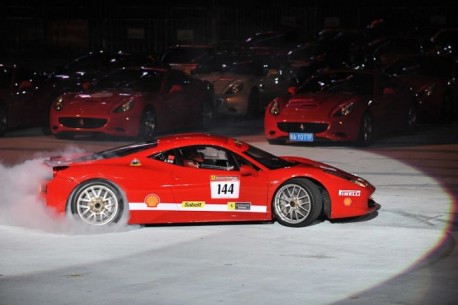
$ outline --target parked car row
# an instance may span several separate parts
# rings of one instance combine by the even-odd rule
[[[447,122],[454,119],[458,108],[457,59],[453,54],[437,54],[433,39],[427,44],[417,37],[383,35],[355,30],[332,29],[320,31],[312,40],[299,31],[260,33],[245,41],[239,49],[219,50],[211,45],[182,45],[172,46],[153,59],[142,54],[95,52],[77,58],[49,74],[27,72],[14,65],[2,65],[2,85],[0,99],[0,136],[10,129],[36,125],[47,125],[46,130],[60,138],[78,135],[101,134],[119,137],[153,138],[158,133],[199,127],[209,129],[215,117],[220,115],[254,117],[264,114],[264,128],[266,137],[270,143],[332,141],[356,143],[362,146],[370,145],[378,135],[402,131],[413,132],[417,123],[422,121]]]

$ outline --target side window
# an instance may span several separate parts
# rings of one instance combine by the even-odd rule
[[[165,92],[169,92],[174,88],[179,87],[184,88],[188,86],[190,82],[189,83],[189,78],[183,73],[181,71],[175,70],[170,70],[167,76],[164,88]]]
[[[177,151],[175,150],[170,150],[162,152],[161,152],[151,156],[152,159],[163,162],[171,164],[179,165],[183,165],[180,156],[177,155]]]
[[[182,160],[182,165],[184,166],[196,168],[209,169],[224,170],[228,171],[233,170],[238,170],[238,165],[233,157],[232,153],[220,148],[211,146],[203,146],[194,146],[184,147],[177,150],[179,156]]]
[[[238,171],[241,165],[247,165],[252,167],[257,170],[261,170],[259,168],[241,156],[221,148],[212,146],[205,146],[199,145],[197,146],[189,146],[170,150],[158,153],[150,157],[153,158],[152,159],[167,163],[186,167],[230,171]]]

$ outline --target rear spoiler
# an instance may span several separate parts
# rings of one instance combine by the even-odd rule
[[[42,162],[45,164],[50,167],[63,167],[68,166],[71,162],[71,161],[67,159],[63,159],[65,158],[61,156],[53,156],[48,159],[46,159]]]

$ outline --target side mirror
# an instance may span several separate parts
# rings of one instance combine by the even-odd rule
[[[89,90],[91,87],[91,83],[89,82],[85,82],[81,85],[84,91],[85,90]]]
[[[169,93],[171,93],[178,92],[183,90],[183,87],[180,85],[175,84],[170,88]]]
[[[268,69],[267,74],[267,76],[275,76],[279,74],[279,70],[277,69]]]
[[[256,170],[252,167],[244,164],[240,166],[241,177],[242,176],[250,176],[255,175],[257,174]]]
[[[20,83],[18,87],[19,90],[23,90],[32,88],[32,82],[28,80],[25,80],[21,82]]]
[[[386,87],[385,89],[384,87],[383,94],[383,95],[387,95],[394,94],[394,89],[390,87]]]
[[[296,92],[297,91],[297,87],[293,86],[292,86],[288,88],[288,93],[292,95],[294,95]]]

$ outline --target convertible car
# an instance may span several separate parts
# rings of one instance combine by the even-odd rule
[[[56,99],[51,107],[49,119],[51,132],[57,137],[70,137],[83,134],[103,134],[120,137],[137,137],[145,139],[153,137],[157,133],[171,130],[200,127],[204,129],[209,128],[213,120],[214,104],[214,90],[210,83],[193,78],[181,71],[165,68],[155,68],[134,67],[130,68],[122,68],[108,74],[83,92],[71,92],[63,94]]]
[[[291,96],[280,97],[273,100],[266,109],[264,119],[264,129],[267,140],[273,144],[281,144],[287,142],[315,142],[319,141],[352,142],[360,146],[367,146],[372,143],[374,136],[384,135],[399,131],[415,132],[417,120],[417,103],[414,95],[409,87],[396,80],[374,71],[335,70],[321,73],[307,80],[298,88],[290,88]]]
[[[98,226],[107,225],[121,221],[131,224],[154,224],[208,222],[278,221],[282,225],[294,227],[307,226],[322,218],[334,219],[367,215],[377,210],[379,206],[371,197],[376,188],[364,179],[329,165],[298,157],[278,157],[237,139],[207,134],[190,133],[164,136],[150,140],[65,160],[59,157],[50,158],[44,162],[53,169],[52,179],[43,183],[41,194],[47,205],[62,215],[68,215],[80,222]]]

